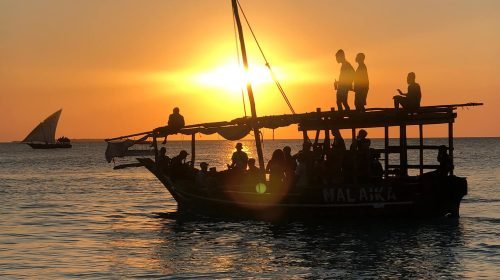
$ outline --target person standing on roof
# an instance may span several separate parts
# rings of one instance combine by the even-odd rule
[[[416,76],[414,72],[410,72],[407,76],[408,89],[408,93],[403,93],[400,89],[396,89],[400,95],[393,96],[394,102],[394,107],[399,110],[399,104],[405,109],[414,110],[420,107],[421,97],[421,92],[420,85],[415,82]]]
[[[349,111],[350,109],[348,102],[348,91],[352,90],[352,86],[354,77],[354,69],[350,63],[345,59],[345,54],[343,50],[339,49],[336,54],[336,61],[341,64],[341,68],[339,76],[339,80],[334,82],[334,87],[337,93],[337,102],[338,110],[341,111],[345,110]]]
[[[355,72],[354,79],[354,83],[355,101],[354,101],[357,112],[358,111],[364,112],[366,103],[367,95],[369,87],[369,81],[368,77],[367,68],[364,62],[366,56],[362,53],[358,53],[355,60],[359,64]]]
[[[180,111],[178,107],[173,108],[173,113],[169,115],[168,123],[166,131],[165,140],[164,138],[163,144],[165,144],[167,139],[167,136],[171,134],[175,134],[179,132],[185,125],[184,117],[180,114]]]

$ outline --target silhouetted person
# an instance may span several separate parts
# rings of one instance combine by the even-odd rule
[[[357,137],[353,142],[351,146],[351,152],[354,152],[354,161],[356,168],[357,174],[362,180],[366,180],[369,176],[370,172],[370,161],[371,163],[370,154],[370,148],[371,140],[367,138],[368,133],[362,128],[358,133]]]
[[[197,172],[195,179],[198,186],[203,187],[207,187],[209,184],[208,175],[209,177],[208,168],[209,164],[205,162],[201,162],[200,165],[201,170]]]
[[[345,142],[339,130],[337,129],[331,131],[334,137],[330,154],[329,161],[330,162],[329,167],[332,172],[332,180],[336,183],[341,182],[342,176],[342,169],[346,152],[346,147]]]
[[[171,134],[175,134],[179,132],[185,125],[184,117],[180,114],[180,111],[178,107],[173,108],[173,113],[169,115],[168,124],[168,125],[165,132],[166,134],[163,144],[165,144],[167,139],[167,136]]]
[[[307,187],[309,182],[308,175],[306,160],[304,154],[299,153],[297,157],[297,160],[298,164],[295,170],[295,187],[300,190],[301,190]]]
[[[186,175],[187,175],[187,171],[189,170],[189,166],[186,163],[186,159],[187,155],[189,155],[185,150],[181,150],[179,154],[171,159],[171,164],[172,176],[175,177],[182,177]]]
[[[243,151],[242,150],[243,146],[242,143],[237,143],[235,147],[237,149],[236,150],[233,154],[231,159],[232,161],[231,165],[228,165],[228,168],[236,171],[242,171],[246,170],[248,161],[248,155]]]
[[[375,151],[371,148],[370,157],[371,157],[370,170],[371,178],[376,182],[380,181],[382,179],[384,171],[382,165],[380,161],[380,153]]]
[[[283,149],[285,165],[285,183],[289,186],[293,181],[295,171],[297,164],[296,160],[291,154],[291,149],[289,146],[285,146]]]
[[[439,163],[439,168],[437,169],[437,173],[442,176],[448,176],[454,168],[451,158],[447,152],[447,147],[443,145],[439,146],[439,147],[437,159]]]
[[[170,163],[170,159],[166,154],[166,149],[165,147],[161,147],[159,151],[158,158],[158,165],[161,171],[166,172],[168,168]]]
[[[256,167],[256,160],[253,158],[249,158],[248,161],[248,174],[252,177],[256,177],[257,179],[260,175],[260,169]]]
[[[358,53],[356,57],[356,61],[358,64],[354,77],[355,106],[357,111],[361,111],[364,112],[365,110],[366,101],[369,87],[369,82],[367,68],[364,62],[366,56],[362,53]]]
[[[339,76],[339,81],[335,80],[334,85],[335,90],[336,88],[337,94],[337,102],[338,110],[341,111],[346,110],[350,110],[348,103],[348,91],[352,90],[352,86],[354,77],[354,70],[351,64],[345,59],[345,52],[341,49],[336,52],[336,61],[341,64],[341,68]]]
[[[415,82],[416,77],[414,72],[410,72],[407,76],[408,89],[408,93],[404,93],[399,89],[396,90],[401,94],[393,97],[394,101],[394,105],[397,110],[400,104],[404,109],[414,110],[420,107],[421,97],[421,92],[420,85]]]
[[[271,158],[266,167],[266,172],[270,173],[269,179],[270,185],[276,187],[278,187],[282,185],[284,181],[285,175],[285,159],[283,151],[280,149],[276,149],[273,153]]]

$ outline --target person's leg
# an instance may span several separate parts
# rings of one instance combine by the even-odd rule
[[[341,90],[337,90],[336,100],[337,102],[338,111],[343,111],[342,96],[342,92]]]
[[[362,92],[360,91],[355,91],[355,97],[354,104],[357,112],[358,111],[363,111],[362,96]]]

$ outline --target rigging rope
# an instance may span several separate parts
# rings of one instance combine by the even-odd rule
[[[251,26],[241,5],[239,1],[240,0],[236,0],[237,3],[250,31],[260,51],[265,62],[266,67],[268,68],[275,83],[277,87],[289,108],[293,115],[295,112],[283,88],[278,80],[267,59],[261,47]]]
[[[233,26],[235,38],[236,51],[238,64],[238,69],[241,69],[240,48],[239,50],[238,41],[238,37],[236,25],[236,20],[233,15]],[[247,117],[246,106],[245,95],[244,91],[243,86],[244,85],[240,84],[240,88],[242,96],[243,105],[244,113],[245,117]]]

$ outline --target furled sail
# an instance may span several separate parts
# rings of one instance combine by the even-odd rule
[[[28,143],[40,142],[45,143],[55,143],[55,135],[57,126],[62,110],[61,109],[51,115],[42,122],[31,131],[31,133],[21,142]]]

